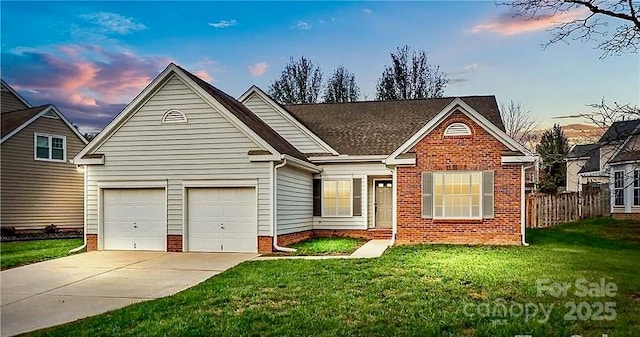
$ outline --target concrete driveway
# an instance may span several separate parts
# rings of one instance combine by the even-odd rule
[[[133,303],[171,295],[195,285],[246,260],[253,258],[257,254],[229,253],[170,253],[162,252],[103,251],[85,253],[8,270],[0,272],[1,294],[1,336],[9,336],[61,324],[126,306]]]

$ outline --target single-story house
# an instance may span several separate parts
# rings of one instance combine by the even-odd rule
[[[1,167],[0,224],[4,227],[14,227],[17,231],[40,230],[52,224],[59,229],[82,229],[84,221],[83,212],[83,175],[70,160],[88,143],[82,135],[54,105],[32,106],[2,79],[1,84]]]
[[[74,162],[83,166],[86,177],[86,242],[89,250],[146,250],[224,252],[269,252],[311,236],[334,235],[391,239],[391,244],[442,243],[519,245],[524,244],[524,170],[535,163],[536,157],[505,133],[495,96],[476,96],[397,101],[280,105],[256,87],[252,87],[237,100],[175,64],[170,64],[93,140],[75,157]]]

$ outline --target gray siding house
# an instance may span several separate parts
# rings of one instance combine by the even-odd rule
[[[84,167],[86,196],[86,243],[88,250],[140,250],[218,252],[271,252],[296,241],[313,236],[335,235],[390,239],[392,244],[396,237],[405,242],[426,242],[431,239],[459,243],[489,241],[500,244],[520,244],[524,243],[523,211],[524,185],[520,179],[523,166],[536,160],[529,152],[506,135],[494,96],[485,96],[401,102],[373,102],[322,106],[318,112],[307,106],[281,106],[256,87],[251,88],[237,100],[176,65],[171,63],[94,139],[74,159],[74,163]],[[420,212],[420,183],[407,182],[422,175],[407,171],[428,155],[414,150],[422,140],[430,141],[435,133],[444,135],[444,141],[466,145],[453,148],[470,152],[474,137],[481,141],[484,165],[457,163],[456,168],[474,168],[473,178],[483,174],[490,179],[474,182],[474,200],[478,200],[484,183],[483,214],[478,214],[480,205],[472,204],[469,196],[456,206],[469,231],[450,231],[452,219],[431,226],[419,225],[422,231],[432,228],[441,234],[423,233],[418,236],[398,211]],[[493,171],[497,174],[494,185],[511,192],[508,196],[493,196]],[[449,205],[430,205],[423,197],[424,209],[453,210]],[[452,174],[471,183],[469,171],[457,171]],[[434,175],[444,177],[449,166],[440,165]],[[399,202],[404,197],[415,198],[416,202]],[[418,214],[411,221],[426,220]],[[443,131],[433,129],[442,125]]]
[[[83,175],[71,161],[76,154],[88,143],[58,109],[51,105],[32,107],[6,83],[2,80],[1,125],[1,206],[0,222],[2,226],[11,226],[18,230],[40,230],[52,224],[61,229],[80,229],[83,225]]]

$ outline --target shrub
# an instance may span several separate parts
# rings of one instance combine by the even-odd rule
[[[58,229],[56,225],[52,224],[47,226],[44,228],[44,233],[50,234],[57,233],[58,231]]]
[[[3,226],[1,227],[0,228],[0,235],[5,237],[14,236],[16,231],[14,226]]]

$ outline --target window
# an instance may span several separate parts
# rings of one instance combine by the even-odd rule
[[[462,123],[456,122],[458,123],[453,123],[447,127],[445,131],[444,132],[444,136],[466,136],[471,135],[471,131],[469,127],[463,123]]]
[[[614,206],[624,206],[624,172],[622,171],[615,171],[614,174]]]
[[[481,172],[465,172],[463,173],[434,173],[434,217],[439,218],[480,218],[481,189]]]
[[[636,206],[640,206],[640,170],[635,170],[633,171],[634,175],[634,182],[633,189],[634,201],[633,205]]]
[[[55,161],[66,161],[66,136],[61,136],[51,135],[35,133],[34,135],[35,141],[34,148],[34,157],[36,160]]]
[[[493,217],[494,208],[493,171],[453,171],[449,172],[423,172],[422,216],[426,218],[457,219],[477,219]]]
[[[322,216],[329,217],[346,217],[351,216],[352,199],[352,182],[350,178],[346,180],[323,180],[322,189]]]

